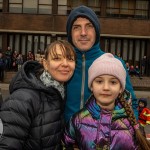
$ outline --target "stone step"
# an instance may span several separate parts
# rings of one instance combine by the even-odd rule
[[[17,72],[11,71],[8,72],[7,70],[4,74],[4,83],[10,83],[10,82],[14,76],[15,76]]]
[[[133,86],[134,90],[142,90],[145,91],[143,90],[150,91],[150,77],[142,77],[142,79],[141,79],[138,77],[131,77],[130,80],[131,78],[131,82]]]

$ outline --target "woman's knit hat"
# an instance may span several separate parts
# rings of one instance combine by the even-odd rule
[[[96,45],[99,41],[100,43],[100,26],[98,18],[94,11],[90,8],[83,5],[82,5],[78,7],[77,7],[71,11],[71,12],[68,17],[66,28],[68,39],[68,40],[73,46],[71,32],[72,26],[74,22],[77,18],[82,17],[87,18],[93,25],[95,29],[96,35],[96,39],[95,43]]]
[[[104,54],[95,60],[90,67],[88,71],[88,85],[90,89],[92,83],[95,78],[101,75],[112,75],[119,79],[120,82],[124,91],[125,87],[126,81],[126,71],[123,66],[120,60],[116,58],[110,53],[106,53]]]

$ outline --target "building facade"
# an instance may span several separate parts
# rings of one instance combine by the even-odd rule
[[[101,49],[106,52],[110,52],[114,54],[119,55],[126,61],[133,65],[139,65],[141,68],[141,60],[143,56],[147,56],[148,61],[146,74],[150,76],[150,11],[150,0],[0,0],[0,48],[3,53],[9,45],[13,51],[17,51],[25,56],[26,56],[28,51],[33,51],[31,52],[36,53],[38,49],[45,50],[46,45],[57,39],[67,39],[66,30],[66,23],[67,17],[70,12],[73,8],[82,4],[88,6],[94,10],[99,17],[101,32],[100,37]]]

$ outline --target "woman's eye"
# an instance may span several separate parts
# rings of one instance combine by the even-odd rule
[[[69,61],[75,61],[75,59],[73,58],[68,58]]]
[[[53,60],[60,60],[62,58],[56,57],[54,57]]]

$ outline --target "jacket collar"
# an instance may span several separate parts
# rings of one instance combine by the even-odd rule
[[[77,48],[74,48],[76,52],[77,56],[77,58],[81,59],[83,54],[85,55],[86,61],[88,59],[92,59],[93,56],[93,58],[97,58],[97,55],[98,57],[100,53],[103,54],[105,53],[100,49],[100,43],[98,43],[96,44],[87,51],[82,51]]]
[[[100,119],[101,113],[102,113],[102,109],[100,107],[96,102],[94,96],[92,95],[87,102],[85,106],[90,113],[91,113],[92,117],[96,119],[96,120]],[[117,100],[116,99],[116,104],[112,113],[112,120],[115,120],[119,118],[126,118],[127,116],[127,115],[124,108],[122,108],[120,104],[119,104]]]

